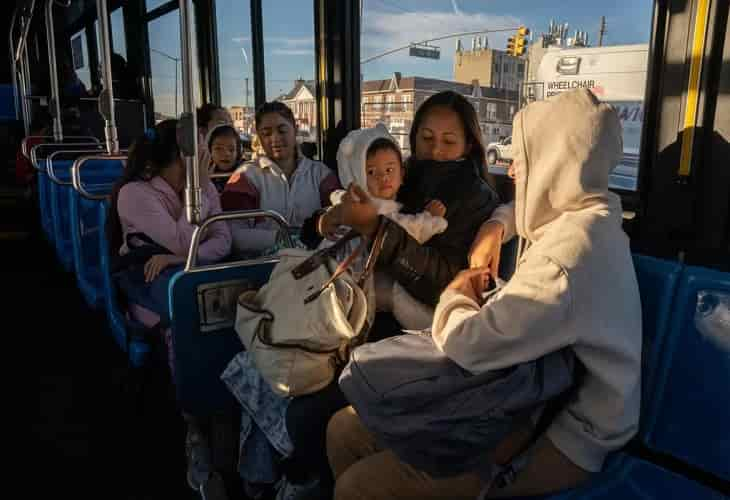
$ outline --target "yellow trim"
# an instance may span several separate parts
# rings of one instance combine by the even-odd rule
[[[688,84],[682,140],[679,175],[684,177],[689,176],[691,168],[691,161],[699,98],[699,87],[708,21],[709,6],[710,0],[698,0],[695,20],[693,41],[690,57],[690,72]]]

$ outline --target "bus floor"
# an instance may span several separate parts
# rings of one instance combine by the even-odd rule
[[[63,271],[49,245],[40,236],[37,228],[32,227],[27,237],[0,240],[0,275],[3,279],[3,328],[6,380],[10,389],[4,400],[3,409],[18,424],[5,429],[30,429],[29,433],[12,433],[11,442],[17,440],[20,460],[11,459],[17,465],[21,488],[6,485],[27,498],[56,497],[122,499],[196,498],[185,480],[184,425],[175,404],[167,373],[160,367],[144,374],[142,391],[134,393],[128,389],[129,371],[124,356],[108,332],[104,315],[87,308],[75,284],[74,275]]]

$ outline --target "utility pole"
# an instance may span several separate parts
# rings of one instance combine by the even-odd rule
[[[601,21],[599,33],[599,37],[598,46],[602,46],[603,44],[603,40],[604,36],[607,31],[606,28],[606,20],[605,16],[601,16]]]

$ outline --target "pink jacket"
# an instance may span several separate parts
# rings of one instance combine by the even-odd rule
[[[180,256],[186,256],[189,250],[193,233],[195,227],[187,221],[182,200],[167,182],[160,177],[155,177],[148,182],[142,181],[130,182],[120,190],[117,205],[125,242],[120,251],[121,255],[128,252],[126,241],[127,235],[133,233],[143,233],[160,245]],[[228,226],[225,222],[218,222],[211,225],[203,237],[198,253],[199,260],[205,262],[217,262],[229,254],[231,246],[231,236]],[[209,182],[203,186],[202,213],[203,219],[221,212],[219,196],[213,184]]]

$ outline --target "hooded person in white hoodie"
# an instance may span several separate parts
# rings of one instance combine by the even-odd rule
[[[641,312],[638,287],[628,242],[622,228],[620,198],[608,191],[608,177],[622,153],[621,125],[614,109],[600,102],[585,88],[529,105],[516,115],[513,128],[515,192],[514,219],[516,231],[527,243],[511,281],[482,304],[487,268],[461,272],[440,296],[431,330],[436,344],[452,360],[473,373],[502,369],[531,361],[569,346],[586,370],[573,398],[558,414],[533,449],[524,469],[517,474],[515,482],[489,496],[513,496],[542,494],[575,486],[602,467],[606,454],[622,447],[637,432],[640,406]],[[338,462],[336,498],[475,498],[482,485],[473,474],[437,480],[398,461],[392,453],[380,453],[355,414],[342,411],[331,420],[327,444],[340,442],[330,450],[330,463]],[[532,431],[528,429],[496,451],[496,461],[509,460],[523,448]]]

